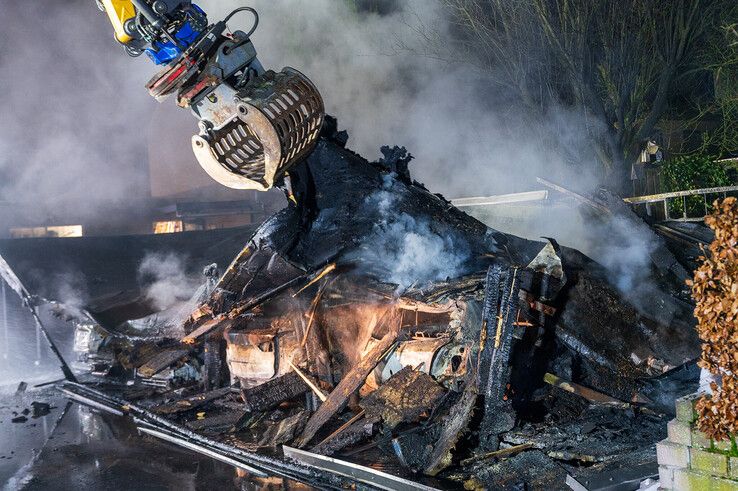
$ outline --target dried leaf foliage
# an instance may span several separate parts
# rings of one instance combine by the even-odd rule
[[[721,386],[712,383],[713,397],[703,397],[697,402],[698,428],[715,440],[725,440],[738,433],[738,204],[736,198],[730,197],[714,203],[714,212],[704,220],[715,233],[715,238],[701,259],[701,264],[695,273],[693,281],[688,281],[696,304],[695,313],[698,323],[697,329],[702,342],[702,354],[699,366],[722,378]]]

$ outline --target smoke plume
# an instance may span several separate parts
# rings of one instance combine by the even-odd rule
[[[350,133],[349,146],[371,159],[379,156],[380,145],[405,145],[416,157],[412,176],[449,198],[517,192],[540,188],[534,178],[541,175],[581,191],[592,190],[599,176],[585,168],[575,166],[553,151],[542,134],[584,161],[595,158],[586,136],[605,122],[584,121],[579,112],[554,107],[536,124],[530,124],[504,91],[490,83],[485,75],[456,60],[433,57],[425,32],[443,43],[453,35],[444,11],[435,0],[383,0],[377,14],[356,7],[362,2],[343,0],[255,0],[249,3],[261,13],[261,24],[253,38],[261,60],[267,68],[297,67],[317,83],[328,109]],[[108,21],[91,0],[17,2],[2,0],[3,14],[0,18],[0,104],[3,108],[0,147],[0,227],[19,211],[50,222],[68,216],[107,218],[111,209],[130,206],[149,196],[147,158],[155,155],[157,165],[179,170],[171,175],[204,175],[190,152],[189,138],[196,129],[192,116],[169,100],[158,106],[142,87],[156,69],[145,57],[130,60],[114,42]],[[634,243],[626,255],[587,245],[602,242],[595,229],[568,210],[543,225],[554,232],[528,228],[522,235],[555,237],[562,244],[579,248],[609,266],[617,280],[627,285],[628,272],[639,269],[648,247]],[[215,21],[244,2],[233,0],[203,0],[200,4]],[[252,20],[244,13],[231,20],[231,29],[248,29]],[[439,242],[437,249],[441,254],[450,244]]]

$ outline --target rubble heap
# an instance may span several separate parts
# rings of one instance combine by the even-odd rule
[[[653,444],[663,437],[664,413],[672,413],[675,396],[693,391],[695,371],[688,363],[699,355],[699,342],[689,318],[691,307],[674,296],[669,286],[656,283],[647,309],[617,290],[605,269],[575,250],[559,247],[555,241],[533,242],[492,230],[411,179],[408,168],[411,157],[402,149],[383,148],[384,159],[371,163],[345,148],[347,136],[329,118],[315,151],[292,171],[284,184],[291,204],[262,224],[186,323],[183,339],[143,339],[117,333],[117,326],[105,326],[104,341],[90,343],[105,381],[85,386],[66,384],[67,392],[130,412],[153,434],[222,453],[227,445],[232,459],[246,459],[257,467],[289,457],[317,466],[321,456],[332,456],[375,467],[380,464],[396,475],[438,486],[497,484],[501,489],[525,483],[547,489],[569,477],[581,479],[625,468],[654,473],[638,465],[655,462]],[[268,464],[291,476],[295,477],[292,467]]]

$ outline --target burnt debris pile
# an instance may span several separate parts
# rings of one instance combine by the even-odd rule
[[[612,285],[604,269],[575,250],[560,247],[553,241],[533,242],[492,230],[412,180],[408,170],[409,157],[403,149],[383,149],[385,158],[373,164],[345,148],[346,138],[331,120],[315,151],[291,172],[285,185],[291,204],[263,223],[185,323],[182,339],[125,335],[99,326],[87,328],[85,348],[102,378],[92,382],[158,424],[175,425],[191,444],[204,445],[203,440],[288,461],[292,458],[318,466],[320,456],[330,456],[418,481],[462,486],[543,486],[620,470],[653,474],[653,444],[660,439],[674,397],[690,391],[699,344],[690,319],[692,307],[672,294],[668,282],[656,279],[649,301],[632,302]],[[134,380],[133,385],[116,384],[120,380]]]

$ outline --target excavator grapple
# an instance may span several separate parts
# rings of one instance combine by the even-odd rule
[[[150,94],[160,101],[176,93],[178,106],[190,109],[199,121],[199,133],[192,138],[193,151],[199,163],[212,178],[224,186],[239,189],[267,190],[277,185],[290,168],[308,154],[315,147],[324,119],[324,104],[319,91],[307,77],[297,70],[287,67],[278,72],[263,69],[250,38],[258,26],[259,16],[251,7],[242,7],[233,11],[224,20],[208,25],[206,13],[190,1],[168,0],[99,0],[98,5],[107,12],[116,31],[116,38],[132,57],[145,53],[156,63],[165,67],[146,84]],[[230,19],[241,12],[249,12],[255,19],[249,32],[227,32]]]
[[[286,172],[291,166],[309,153],[317,141],[322,126],[324,110],[320,94],[310,80],[297,70],[285,67],[280,73],[269,71],[257,78],[236,94],[223,124],[219,128],[192,137],[193,151],[204,170],[216,181],[230,188],[267,190],[275,184],[275,180]]]

